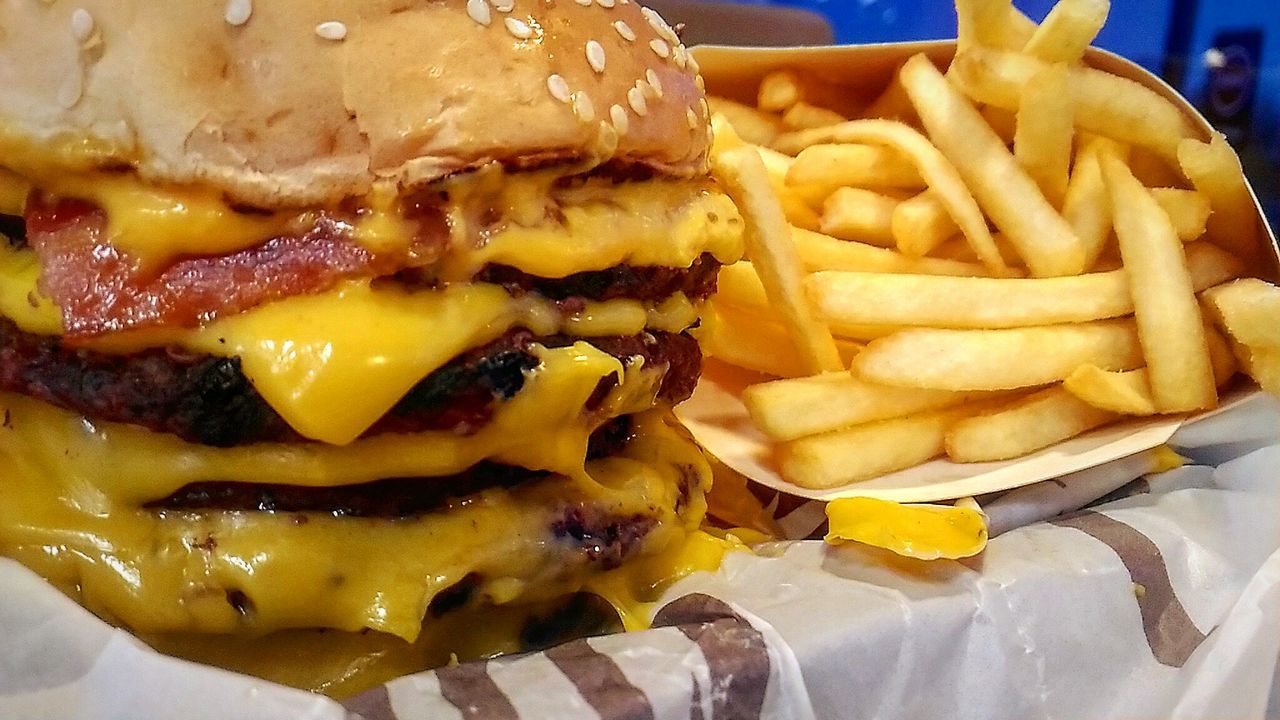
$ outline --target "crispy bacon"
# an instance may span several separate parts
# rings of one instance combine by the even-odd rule
[[[72,199],[49,200],[33,193],[26,211],[27,242],[41,258],[42,288],[62,309],[65,333],[69,340],[146,327],[194,326],[218,316],[238,313],[264,302],[300,294],[320,292],[347,278],[382,276],[434,258],[447,241],[447,229],[439,213],[423,213],[417,218],[420,232],[408,254],[374,255],[352,239],[349,225],[333,215],[319,213],[313,226],[301,234],[267,239],[263,244],[223,256],[182,258],[154,274],[144,274],[135,261],[106,242],[106,218],[102,211],[89,203]]]

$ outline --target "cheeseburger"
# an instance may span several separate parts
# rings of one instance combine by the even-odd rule
[[[636,591],[716,554],[699,530],[710,480],[707,463],[669,414],[693,390],[701,362],[693,332],[720,267],[742,253],[742,220],[707,177],[708,117],[696,64],[661,17],[629,0],[170,0],[54,0],[0,4],[0,408],[0,553],[22,563],[99,615],[163,650],[337,695],[448,660],[537,647],[569,633],[593,632],[600,597],[629,617]]]

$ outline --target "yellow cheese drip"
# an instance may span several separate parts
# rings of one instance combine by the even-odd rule
[[[291,627],[371,628],[412,640],[431,596],[475,570],[486,577],[483,596],[498,604],[559,594],[567,587],[540,568],[561,569],[567,561],[545,542],[555,511],[581,501],[599,502],[619,516],[657,514],[662,523],[645,539],[655,552],[696,526],[704,509],[705,467],[692,443],[676,444],[658,414],[638,424],[638,436],[622,455],[583,465],[589,433],[606,418],[648,409],[657,377],[584,345],[545,351],[525,390],[503,406],[486,428],[471,437],[440,433],[380,436],[341,448],[314,444],[256,445],[226,449],[187,445],[171,436],[115,424],[92,425],[77,416],[22,396],[0,395],[10,423],[0,429],[0,458],[6,480],[0,487],[0,549],[66,589],[77,589],[86,606],[140,631],[262,632]],[[513,491],[491,490],[444,513],[397,521],[313,515],[299,525],[292,516],[253,513],[157,514],[136,509],[193,481],[221,480],[315,486],[359,483],[386,477],[429,477],[457,473],[484,459],[560,474]],[[599,411],[585,418],[581,406],[602,378],[615,374],[624,378]],[[684,471],[696,480],[684,523],[671,524]],[[239,617],[225,593],[241,590],[253,604],[253,617]]]
[[[467,244],[473,233],[462,214],[454,213],[454,246],[442,263],[445,278],[469,278],[487,264],[509,265],[536,276],[557,278],[585,270],[599,270],[619,265],[687,267],[705,252],[725,263],[735,262],[743,256],[742,219],[729,198],[709,185],[685,181],[652,180],[641,182],[611,184],[596,180],[570,189],[546,189],[547,196],[531,191],[517,194],[507,189],[504,203],[531,209],[523,213],[511,212],[508,221],[496,228],[475,230],[484,238],[478,248]],[[454,193],[460,206],[467,207],[466,187]],[[545,208],[554,201],[560,216],[547,218]],[[533,181],[518,186],[527,190],[540,187]],[[519,176],[507,176],[508,182]]]

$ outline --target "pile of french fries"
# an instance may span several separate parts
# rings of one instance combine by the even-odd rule
[[[1280,289],[1246,276],[1263,271],[1264,235],[1238,159],[1220,134],[1206,140],[1177,106],[1136,82],[1089,67],[1082,59],[1109,12],[1107,0],[1061,0],[1038,25],[1004,0],[957,0],[958,52],[946,68],[920,54],[905,61],[883,92],[859,110],[839,85],[795,69],[772,72],[760,83],[756,108],[714,97],[713,172],[748,220],[747,260],[724,269],[702,344],[711,357],[781,379],[748,386],[742,397],[754,423],[778,445],[782,474],[806,488],[830,488],[914,466],[944,455],[956,462],[999,461],[1029,454],[1126,416],[1192,413],[1216,407],[1219,392],[1240,369],[1280,394]]]

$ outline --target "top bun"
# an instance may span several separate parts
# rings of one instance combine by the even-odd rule
[[[704,172],[709,139],[706,107],[696,66],[669,27],[654,13],[629,0],[79,0],[30,1],[0,3],[0,144],[10,147],[89,139],[108,148],[100,162],[129,165],[151,182],[202,183],[222,190],[235,201],[270,208],[324,203],[366,194],[375,184],[395,183],[404,189],[495,160],[517,167],[586,159],[649,167],[664,174],[687,175]]]

